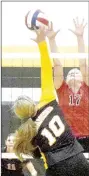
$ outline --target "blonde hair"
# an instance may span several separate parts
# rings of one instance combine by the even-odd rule
[[[14,103],[13,110],[17,117],[21,119],[22,119],[34,116],[34,115],[36,112],[36,105],[35,104],[29,97],[25,96],[19,96],[18,98]]]
[[[22,154],[30,154],[30,152],[31,152],[36,148],[32,143],[33,138],[36,136],[37,132],[36,125],[34,121],[31,120],[33,119],[30,119],[28,120],[20,126],[18,130],[16,131],[15,135],[14,146],[14,150],[15,154],[19,157],[20,160],[22,160]]]

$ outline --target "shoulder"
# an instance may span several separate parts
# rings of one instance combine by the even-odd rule
[[[86,89],[89,90],[89,86],[84,82],[83,82],[81,87],[82,89]]]
[[[61,86],[62,87],[60,87],[56,90],[58,94],[59,91],[59,93],[65,90],[69,89],[68,85],[65,80],[64,80]]]

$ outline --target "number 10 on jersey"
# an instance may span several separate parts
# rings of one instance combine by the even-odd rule
[[[58,115],[55,115],[49,123],[48,128],[49,126],[49,129],[45,128],[42,130],[41,135],[46,137],[48,140],[49,145],[51,146],[56,142],[56,138],[61,136],[64,131],[65,131],[65,127],[60,118]],[[49,131],[50,128],[51,131]],[[53,135],[54,133],[54,137]]]

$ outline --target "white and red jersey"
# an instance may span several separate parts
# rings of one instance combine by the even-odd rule
[[[65,116],[65,118],[67,122],[70,126],[76,137],[80,137],[89,136],[89,86],[87,86],[83,81],[83,83],[78,92],[77,93],[73,93],[73,92],[66,83],[65,80],[62,85],[57,91],[58,98],[59,102],[59,104]]]

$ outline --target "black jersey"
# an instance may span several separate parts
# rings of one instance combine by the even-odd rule
[[[11,176],[9,175],[15,176],[19,176],[17,175],[22,176],[24,176],[23,169],[23,165],[22,164],[24,164],[30,161],[29,160],[29,159],[23,161],[23,163],[18,159],[15,159],[11,158],[13,159],[3,158],[1,160],[1,172],[2,174],[0,175],[5,176]],[[2,153],[6,153],[6,147],[3,147],[1,151]],[[15,170],[12,169],[12,165],[14,165],[15,169]],[[8,167],[9,165],[9,169]]]
[[[83,149],[79,143],[77,142],[72,133],[71,130],[65,121],[64,116],[56,101],[57,100],[54,100],[39,110],[36,116],[36,117],[33,118],[37,125],[38,129],[38,133],[36,137],[34,138],[33,142],[36,146],[38,145],[43,153],[44,153],[46,158],[47,162],[48,165],[52,165],[60,161],[64,160],[81,152]]]
[[[5,160],[5,158],[1,160],[2,166],[3,167],[7,169],[7,165],[10,164],[15,164],[16,171],[17,170],[18,170],[22,168],[21,163],[21,161],[17,159],[10,159],[6,158]],[[2,152],[6,153],[4,152],[6,152],[6,147],[4,147],[3,149],[2,147]]]

